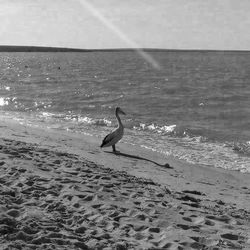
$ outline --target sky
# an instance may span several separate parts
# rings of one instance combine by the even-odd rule
[[[63,47],[89,49],[128,48],[151,48],[174,49],[207,49],[230,50],[250,50],[250,0],[134,0],[0,0],[0,45],[18,45]]]

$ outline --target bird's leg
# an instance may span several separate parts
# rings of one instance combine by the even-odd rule
[[[118,154],[121,152],[119,151],[117,151],[114,144],[113,146],[112,144],[113,152],[113,153]]]

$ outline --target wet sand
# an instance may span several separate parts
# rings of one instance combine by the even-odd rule
[[[103,150],[99,148],[100,140],[89,136],[38,128],[32,128],[6,119],[0,121],[0,238],[0,249],[215,249],[250,249],[250,175],[206,166],[199,166],[190,164],[167,157],[148,150],[120,143],[116,146],[122,153],[114,155],[109,148]]]

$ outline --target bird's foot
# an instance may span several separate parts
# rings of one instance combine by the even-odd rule
[[[115,145],[112,145],[113,153],[115,154],[119,154],[120,152],[116,150],[116,149]]]

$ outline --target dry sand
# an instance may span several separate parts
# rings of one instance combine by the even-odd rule
[[[6,119],[0,121],[0,249],[215,249],[250,249],[250,175],[211,167],[194,165],[172,159],[148,150],[120,143],[116,146],[121,150],[120,156],[109,153],[110,149],[101,150],[99,146],[100,142],[92,137],[45,129],[27,127]]]

